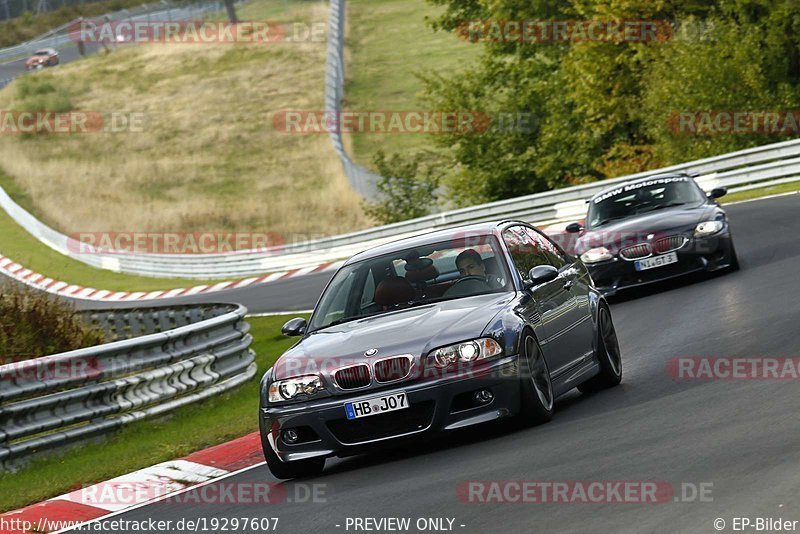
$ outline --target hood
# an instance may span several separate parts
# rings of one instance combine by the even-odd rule
[[[575,245],[575,253],[580,254],[592,248],[604,246],[614,253],[623,248],[647,241],[649,236],[654,234],[654,239],[676,234],[690,235],[698,223],[704,220],[715,218],[716,205],[702,204],[690,206],[678,206],[674,208],[669,208],[609,223],[595,230],[590,230],[581,234]]]
[[[371,362],[382,358],[406,354],[412,355],[417,362],[432,349],[457,342],[480,337],[493,319],[515,295],[512,291],[450,300],[388,313],[345,323],[311,333],[281,356],[273,368],[275,378],[279,379],[322,371],[329,372],[344,366],[364,362]],[[377,349],[377,353],[368,358],[364,353],[370,349]]]

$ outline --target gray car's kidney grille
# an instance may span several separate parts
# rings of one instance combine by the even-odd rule
[[[334,375],[335,382],[340,388],[345,390],[362,388],[368,386],[371,381],[369,366],[364,364],[357,365],[338,370]]]
[[[688,240],[685,236],[679,235],[675,235],[657,240],[654,245],[654,251],[659,254],[675,251],[683,247]]]
[[[651,255],[651,249],[649,244],[639,244],[629,247],[625,248],[620,251],[620,256],[628,260],[633,260],[637,259],[644,258]]]
[[[394,381],[402,379],[409,375],[411,368],[411,360],[406,357],[397,357],[395,358],[390,358],[379,361],[374,364],[375,377],[377,381],[382,383]]]

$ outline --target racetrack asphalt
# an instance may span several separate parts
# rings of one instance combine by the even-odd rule
[[[667,371],[667,363],[675,357],[800,357],[800,284],[797,273],[800,256],[800,194],[727,207],[742,268],[738,273],[700,276],[648,288],[612,301],[612,311],[623,351],[624,375],[622,386],[587,396],[574,391],[557,401],[555,419],[547,425],[521,430],[508,425],[489,424],[404,449],[329,461],[325,473],[316,478],[283,483],[290,498],[316,484],[324,502],[286,502],[279,504],[211,504],[198,494],[203,488],[190,489],[181,503],[156,503],[120,514],[113,519],[136,520],[279,518],[277,532],[355,532],[347,518],[411,517],[412,533],[418,518],[453,518],[455,532],[637,532],[716,532],[714,520],[725,520],[724,532],[732,532],[734,517],[800,520],[800,386],[799,380],[751,379],[698,381],[674,379]],[[665,481],[673,487],[675,499],[681,500],[682,488],[706,488],[706,498],[655,504],[494,504],[461,502],[456,494],[460,483],[475,481]],[[182,301],[233,300],[247,305],[253,312],[312,308],[329,274],[270,284]],[[215,483],[211,486],[275,481],[263,464]],[[253,399],[254,418],[258,399]]]
[[[25,65],[26,57],[16,61],[0,64],[0,80],[12,78],[26,73]],[[70,62],[80,58],[78,51],[77,46],[73,44],[69,44],[59,49],[59,58],[61,64]],[[86,44],[86,54],[89,55],[95,53],[100,49],[100,45],[92,43]]]

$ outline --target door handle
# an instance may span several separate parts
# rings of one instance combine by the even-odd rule
[[[574,284],[574,280],[572,279],[567,279],[565,282],[563,287],[568,290],[572,288]]]

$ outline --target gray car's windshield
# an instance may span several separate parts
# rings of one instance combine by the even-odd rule
[[[590,204],[587,219],[587,228],[598,228],[610,222],[638,215],[671,207],[686,205],[695,205],[705,201],[705,197],[693,180],[687,177],[670,177],[657,179],[626,185],[605,193],[593,199]]]
[[[311,319],[309,332],[349,321],[440,301],[512,290],[513,285],[500,249],[494,236],[485,235],[428,244],[406,249],[347,265],[336,274],[321,299]]]

